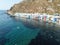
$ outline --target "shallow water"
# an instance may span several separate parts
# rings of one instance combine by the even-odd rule
[[[37,43],[38,42],[38,40],[43,40],[44,39],[46,42],[48,42],[48,38],[50,40],[50,39],[54,39],[53,42],[55,41],[58,42],[58,45],[60,41],[60,27],[56,26],[54,23],[47,23],[40,20],[32,20],[32,19],[23,19],[24,18],[10,17],[9,15],[5,13],[6,11],[0,11],[0,45],[35,45],[35,43],[36,43],[36,45],[40,45],[40,44],[42,45],[44,45],[44,44],[41,44],[41,43],[46,43],[42,41],[41,43]],[[36,41],[37,40],[37,42],[34,42],[34,40]],[[40,37],[39,39],[38,37]],[[41,39],[40,39],[41,38]],[[50,42],[50,41],[49,41]],[[51,41],[52,42],[52,41]],[[33,42],[33,43],[32,42]],[[33,44],[34,43],[34,44]]]

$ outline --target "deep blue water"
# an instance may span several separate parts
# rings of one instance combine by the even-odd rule
[[[58,45],[60,41],[60,28],[59,27],[56,27],[56,25],[52,23],[50,24],[50,23],[43,22],[39,20],[32,20],[32,19],[22,19],[22,18],[18,18],[18,17],[10,17],[10,15],[6,14],[6,11],[0,11],[0,45],[47,45],[47,43],[48,43],[48,45],[52,42],[52,43],[56,41],[56,44],[58,42]],[[45,44],[45,42],[48,42]],[[53,45],[53,44],[50,44]],[[37,43],[37,42],[39,42]],[[39,41],[38,41],[39,40]],[[41,40],[41,41],[40,40]],[[44,41],[45,41],[45,42]],[[41,42],[41,43],[40,43]],[[50,42],[50,43],[49,42]],[[42,44],[41,44],[42,43]],[[43,43],[44,43],[44,44]],[[55,45],[55,44],[54,45]],[[57,45],[57,44],[56,45]]]

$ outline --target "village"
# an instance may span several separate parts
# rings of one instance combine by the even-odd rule
[[[11,16],[14,16],[19,18],[24,18],[25,19],[41,20],[46,22],[52,22],[52,23],[56,23],[57,24],[60,25],[60,2],[59,2],[60,0],[44,0],[43,2],[42,0],[37,0],[37,1],[36,0],[24,0],[21,4],[19,3],[19,5],[18,4],[16,4],[13,7],[11,7],[11,9],[8,11],[8,14],[10,14]],[[45,4],[45,5],[42,5],[42,4]],[[22,6],[19,6],[19,5],[22,5]],[[28,1],[29,3],[27,3]],[[26,5],[28,5],[27,7]],[[46,3],[45,2],[46,2]],[[32,3],[32,4],[31,4]],[[24,4],[24,5],[23,5]],[[39,4],[39,5],[38,5]]]
[[[38,13],[17,13],[16,12],[15,17],[27,19],[40,20],[47,22],[50,22],[55,23],[59,25],[60,25],[60,15],[57,13],[53,15],[51,15],[44,13],[42,14]]]

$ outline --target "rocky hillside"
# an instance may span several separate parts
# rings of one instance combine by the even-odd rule
[[[13,7],[12,6],[10,10],[8,10],[9,15],[10,14],[13,14],[17,12],[24,13],[48,13],[49,14],[60,13],[60,0],[23,0],[23,1],[17,4],[16,3]]]

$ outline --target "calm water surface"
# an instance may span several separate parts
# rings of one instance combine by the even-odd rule
[[[60,27],[59,26],[54,24],[55,23],[49,23],[38,20],[26,19],[15,17],[9,17],[11,16],[5,13],[7,11],[0,11],[0,45],[48,45],[46,44],[51,45],[60,45]]]

